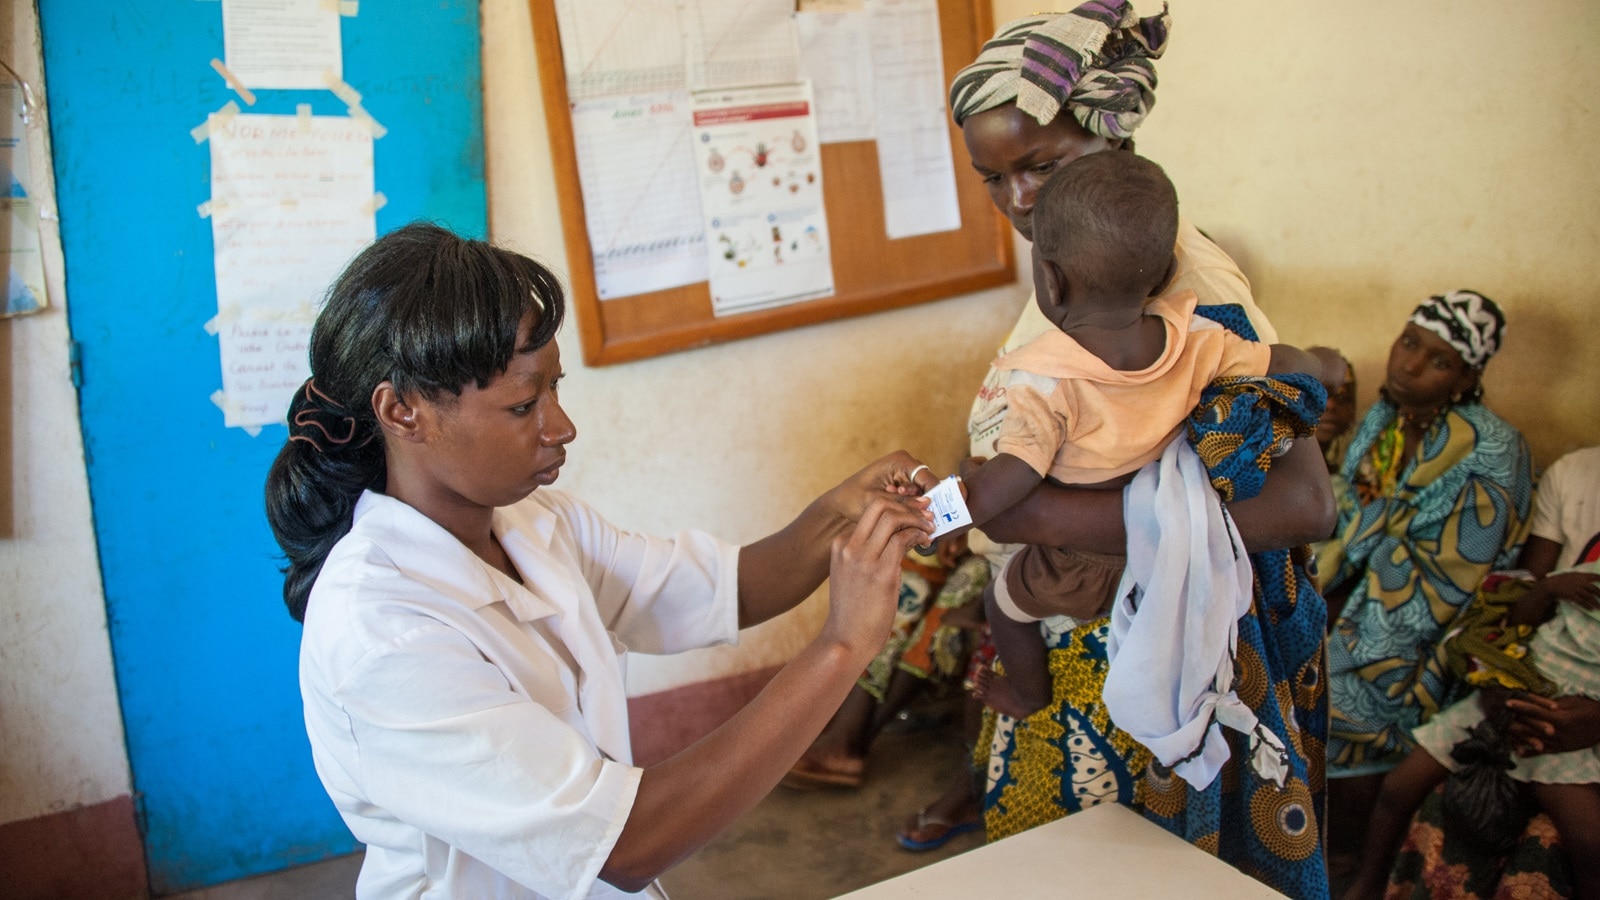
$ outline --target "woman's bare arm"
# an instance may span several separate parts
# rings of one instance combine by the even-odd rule
[[[1329,538],[1337,517],[1332,488],[1320,450],[1314,439],[1297,440],[1288,452],[1274,463],[1259,496],[1228,505],[1247,549],[1253,552],[1282,549]],[[1123,553],[1126,548],[1126,532],[1123,520],[1122,491],[1071,489],[1046,482],[1021,503],[993,518],[983,530],[992,540],[1008,543],[1031,543],[1103,553]]]
[[[864,667],[880,649],[896,613],[901,558],[913,544],[926,540],[932,530],[919,507],[908,506],[891,497],[873,500],[847,538],[833,540],[830,552],[830,610],[820,635],[785,665],[756,698],[727,722],[689,748],[644,771],[625,826],[599,875],[604,881],[626,891],[638,891],[707,842],[762,799],[799,758],[841,704]]]

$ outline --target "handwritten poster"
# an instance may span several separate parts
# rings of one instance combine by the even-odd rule
[[[214,245],[218,316],[207,326],[219,337],[223,387],[214,399],[224,411],[226,426],[252,428],[283,421],[292,392],[308,377],[307,348],[311,324],[329,286],[352,257],[376,237],[373,142],[370,124],[354,118],[240,115],[210,133],[212,196],[209,206]]]
[[[710,288],[714,314],[721,316],[832,295],[834,287],[826,217],[823,203],[821,159],[809,83],[694,93],[693,115],[700,190],[710,268]]]
[[[341,27],[338,6],[321,0],[222,0],[224,48],[227,68],[248,88],[324,89],[323,73],[330,70],[337,76],[342,75]]]

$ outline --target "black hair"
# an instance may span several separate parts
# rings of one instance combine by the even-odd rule
[[[1033,212],[1035,243],[1042,255],[1092,289],[1144,297],[1154,291],[1166,275],[1174,251],[1178,225],[1178,202],[1174,186],[1158,165],[1130,151],[1101,151],[1084,155],[1059,168],[1038,191]]]
[[[310,589],[334,544],[350,530],[355,503],[364,489],[383,491],[387,478],[383,441],[371,402],[377,385],[389,380],[400,394],[433,400],[447,394],[458,397],[469,382],[481,387],[507,368],[516,352],[542,347],[554,337],[564,315],[564,295],[555,275],[538,263],[519,254],[459,236],[433,224],[414,223],[382,236],[356,257],[334,283],[312,329],[309,352],[312,377],[298,392],[288,411],[290,435],[271,466],[265,488],[267,519],[286,557],[284,598],[293,619],[303,621]],[[518,330],[530,313],[535,318],[529,341],[517,346]]]

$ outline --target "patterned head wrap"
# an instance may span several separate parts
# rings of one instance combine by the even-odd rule
[[[1160,57],[1167,43],[1170,21],[1165,5],[1160,15],[1139,19],[1128,0],[1091,0],[1064,14],[1039,14],[1007,23],[983,46],[977,59],[957,74],[950,89],[950,108],[958,127],[967,117],[1011,102],[1045,126],[1065,107],[1091,133],[1113,139],[1129,138],[1154,104],[1155,72],[1151,60]]]
[[[1503,313],[1494,301],[1474,291],[1460,290],[1442,295],[1435,295],[1418,306],[1407,320],[1437,335],[1453,346],[1470,366],[1481,368],[1498,350],[1502,344],[1505,322]]]

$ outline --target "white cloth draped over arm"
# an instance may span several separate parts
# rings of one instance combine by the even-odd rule
[[[1222,725],[1250,735],[1252,770],[1282,787],[1287,771],[1287,756],[1281,740],[1259,724],[1257,717],[1232,689],[1239,618],[1249,610],[1253,595],[1253,571],[1246,552],[1196,452],[1182,435],[1166,446],[1161,458],[1140,470],[1123,494],[1128,540],[1127,564],[1112,608],[1108,646],[1109,667],[1103,694],[1111,719],[1197,790],[1206,789],[1232,754],[1220,729]]]

